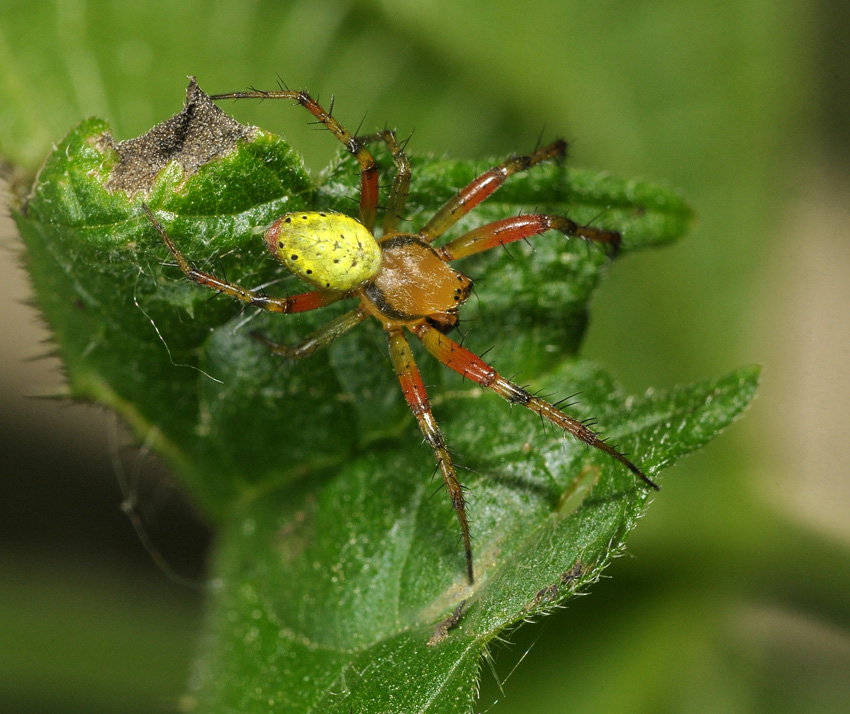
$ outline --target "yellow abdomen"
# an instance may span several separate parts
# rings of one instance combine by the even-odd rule
[[[274,256],[296,275],[319,288],[345,292],[356,289],[379,273],[381,262],[381,251],[373,236],[361,223],[346,215],[326,212],[300,212],[287,214],[278,220],[265,232],[264,237],[268,247]]]

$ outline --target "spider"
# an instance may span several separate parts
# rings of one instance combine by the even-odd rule
[[[566,144],[562,139],[529,154],[515,156],[481,174],[443,205],[416,234],[397,230],[411,180],[410,165],[392,130],[361,138],[351,134],[304,90],[259,91],[253,90],[215,95],[211,99],[288,99],[305,108],[345,146],[361,165],[359,219],[336,213],[304,211],[286,214],[265,230],[264,239],[271,254],[295,275],[314,286],[315,290],[286,297],[273,297],[238,285],[192,266],[145,203],[143,209],[188,279],[261,309],[278,313],[294,313],[314,310],[345,299],[356,299],[359,305],[323,326],[294,347],[258,337],[273,353],[287,359],[302,359],[325,347],[369,317],[377,318],[386,332],[391,359],[404,396],[427,443],[431,446],[460,526],[469,583],[474,581],[473,558],[465,497],[445,438],[435,419],[406,335],[413,334],[433,357],[466,378],[539,415],[586,444],[607,453],[634,473],[647,488],[659,489],[636,465],[581,422],[501,375],[483,359],[447,336],[458,324],[458,311],[471,294],[472,280],[452,266],[455,260],[552,230],[617,249],[620,233],[578,224],[563,216],[538,213],[517,215],[480,226],[438,247],[433,244],[465,215],[495,192],[511,175],[565,156]],[[379,196],[377,166],[366,145],[372,141],[384,141],[397,168],[386,206],[380,239],[374,236]]]

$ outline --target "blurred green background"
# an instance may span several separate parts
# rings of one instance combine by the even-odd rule
[[[540,136],[568,138],[574,165],[667,182],[687,195],[699,215],[695,232],[675,248],[627,257],[614,265],[595,300],[584,355],[601,363],[633,393],[707,377],[753,362],[764,365],[762,390],[746,417],[713,445],[665,474],[664,487],[621,558],[587,597],[494,648],[495,666],[482,668],[481,712],[841,712],[850,709],[850,491],[845,414],[850,396],[850,12],[842,0],[800,4],[788,0],[543,2],[426,0],[386,2],[142,2],[5,0],[0,8],[0,150],[11,187],[24,186],[54,143],[86,115],[106,117],[119,140],[135,136],[181,109],[187,73],[209,92],[275,85],[277,73],[292,86],[336,99],[335,115],[353,127],[394,126],[416,152],[477,159],[529,150]],[[151,459],[130,448],[114,419],[95,408],[29,399],[61,388],[61,370],[56,360],[24,361],[49,351],[48,334],[31,306],[11,222],[3,222],[0,360],[3,494],[0,510],[0,710],[12,712],[143,712],[176,710],[202,623],[200,592],[168,580],[145,553],[121,508],[117,462],[137,493],[148,533],[174,569],[200,581],[209,535]],[[224,106],[238,118],[284,134],[318,171],[337,147],[288,106]]]

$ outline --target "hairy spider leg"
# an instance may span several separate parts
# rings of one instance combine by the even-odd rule
[[[253,337],[267,346],[274,354],[290,360],[301,359],[309,356],[318,350],[329,347],[336,339],[350,330],[367,318],[368,314],[361,308],[357,308],[338,317],[324,325],[295,346],[290,346],[274,342],[259,333],[252,333]]]
[[[425,440],[432,448],[460,525],[465,552],[468,578],[471,584],[474,580],[471,542],[464,495],[462,488],[456,476],[455,469],[443,435],[432,413],[427,394],[408,342],[400,327],[387,329],[391,358],[405,398],[418,423]]]
[[[395,232],[408,196],[411,176],[411,167],[407,157],[397,140],[393,130],[384,130],[375,134],[360,138],[362,142],[381,140],[385,141],[396,166],[396,174],[388,198],[384,214],[383,227],[383,235],[388,235]]]
[[[176,260],[179,267],[186,277],[198,284],[236,298],[266,311],[285,314],[309,311],[323,307],[346,297],[346,293],[340,293],[318,290],[287,297],[271,297],[219,278],[213,274],[196,269],[181,252],[147,205],[142,203],[143,209]]]
[[[501,164],[490,169],[476,178],[441,207],[424,226],[420,234],[426,241],[431,242],[446,232],[461,218],[501,187],[509,176],[527,169],[544,161],[560,159],[566,154],[566,141],[558,140],[528,155],[513,156]]]
[[[598,229],[580,225],[562,216],[543,214],[523,214],[484,225],[460,236],[443,246],[435,249],[447,260],[451,261],[552,230],[556,230],[567,236],[574,236],[590,241],[613,246],[615,252],[619,245],[620,237],[618,232]]]
[[[624,465],[652,489],[659,491],[659,487],[625,456],[609,445],[598,435],[581,422],[571,417],[544,400],[531,394],[511,381],[504,378],[493,368],[476,355],[444,335],[434,328],[423,322],[414,329],[415,334],[434,357],[451,369],[482,386],[492,390],[512,404],[518,404],[545,418],[566,432],[588,445],[608,454]]]
[[[272,91],[250,90],[246,91],[212,95],[212,100],[235,99],[286,99],[293,100],[305,108],[339,140],[358,161],[361,167],[361,191],[359,209],[359,220],[368,230],[372,230],[376,220],[378,201],[378,168],[373,158],[362,142],[344,128],[341,123],[327,112],[305,91],[288,90]]]

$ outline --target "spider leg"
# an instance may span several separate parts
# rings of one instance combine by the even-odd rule
[[[430,353],[448,367],[482,386],[492,390],[513,404],[519,404],[546,419],[581,441],[608,454],[623,464],[651,488],[658,490],[658,486],[624,455],[606,443],[603,439],[581,422],[571,417],[544,400],[531,394],[516,384],[502,377],[498,372],[476,355],[444,335],[426,323],[422,323],[415,329],[415,333]]]
[[[338,139],[357,160],[361,166],[361,187],[359,220],[369,231],[373,229],[377,213],[378,199],[378,175],[377,166],[373,158],[362,142],[344,128],[341,123],[325,110],[305,91],[288,90],[270,91],[251,90],[246,91],[212,95],[212,100],[233,99],[288,99],[293,100],[305,108]]]
[[[278,355],[286,359],[292,360],[304,358],[309,356],[319,349],[327,348],[339,337],[363,321],[368,315],[361,307],[340,316],[321,327],[295,346],[291,346],[275,343],[259,333],[251,333],[254,337],[267,346],[273,354]]]
[[[556,230],[567,236],[575,236],[585,240],[613,246],[615,252],[620,242],[619,232],[598,229],[578,224],[565,217],[545,214],[525,214],[489,223],[462,235],[443,246],[436,249],[445,259],[450,261],[483,251],[518,240],[545,233],[549,230]]]
[[[361,141],[366,142],[377,140],[383,140],[387,145],[396,166],[396,175],[388,199],[384,215],[383,232],[384,236],[395,232],[408,196],[411,176],[411,169],[409,161],[403,149],[397,141],[394,131],[390,130],[384,130],[373,135],[362,137]]]
[[[503,163],[480,175],[448,201],[435,213],[421,231],[421,235],[429,242],[443,234],[472,209],[494,193],[511,175],[525,170],[543,161],[557,159],[563,157],[566,151],[566,143],[561,139],[528,155],[513,156]]]
[[[470,535],[463,490],[456,476],[455,469],[448,451],[445,439],[432,413],[426,391],[406,338],[400,328],[387,328],[391,358],[405,398],[418,423],[424,438],[432,448],[460,525],[465,551],[468,579],[473,582],[473,568]]]
[[[292,313],[309,311],[323,307],[344,298],[347,294],[318,290],[287,297],[271,297],[249,289],[243,288],[236,284],[220,278],[211,273],[198,270],[193,266],[179,249],[144,202],[141,206],[176,260],[178,265],[187,278],[201,285],[233,297],[267,311],[281,313]]]

